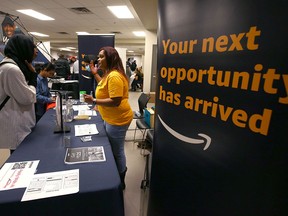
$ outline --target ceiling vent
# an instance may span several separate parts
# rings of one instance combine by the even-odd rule
[[[74,7],[76,8],[72,8],[68,9],[75,13],[78,14],[93,14],[90,10],[85,7]]]
[[[109,33],[116,34],[123,34],[119,31],[113,31]]]
[[[65,32],[56,32],[59,34],[62,34],[65,35],[69,33]]]

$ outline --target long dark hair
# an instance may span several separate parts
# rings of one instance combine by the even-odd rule
[[[103,49],[105,55],[108,69],[109,72],[113,70],[115,70],[117,71],[124,76],[127,81],[128,81],[128,79],[125,73],[125,72],[122,61],[116,49],[112,47],[108,46],[104,47],[103,47],[99,50],[102,51]]]

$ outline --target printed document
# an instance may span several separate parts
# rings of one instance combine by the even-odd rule
[[[84,124],[82,125],[77,125],[73,126],[75,127],[75,136],[81,136],[92,135],[97,134],[99,133],[97,129],[96,124]]]
[[[77,111],[82,110],[90,110],[90,109],[89,105],[73,105],[73,110]]]
[[[103,146],[93,146],[91,147],[85,147],[71,148],[67,148],[65,157],[64,162],[67,164],[83,163],[94,162],[101,162],[106,161],[104,150]]]
[[[0,171],[0,191],[3,190],[8,190],[18,188],[23,188],[27,187],[35,172],[39,163],[39,159],[34,161],[25,161],[19,162],[5,163]]]
[[[95,110],[79,110],[78,112],[78,116],[84,115],[93,116],[97,116],[97,114]]]
[[[26,189],[21,201],[26,201],[39,199],[64,195],[71,194],[79,192],[79,169],[76,169],[72,170],[62,171],[56,172],[37,174],[35,174],[29,185]]]

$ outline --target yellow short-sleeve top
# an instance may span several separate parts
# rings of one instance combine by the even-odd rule
[[[98,109],[103,119],[108,123],[112,125],[116,125],[121,126],[130,124],[133,118],[133,112],[130,106],[128,99],[128,91],[129,89],[128,82],[123,75],[116,71],[111,71],[108,75],[99,82],[96,89],[96,99],[102,99],[109,98],[122,97],[121,103],[118,107],[114,107],[98,106]]]

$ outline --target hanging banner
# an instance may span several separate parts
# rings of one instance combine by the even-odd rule
[[[38,50],[38,54],[37,56],[33,61],[33,65],[34,65],[41,64],[39,65],[44,64],[50,62],[52,57],[51,58],[50,46],[50,42],[38,42],[36,45]]]
[[[22,31],[15,22],[18,18],[14,18],[8,15],[4,15],[6,16],[0,16],[1,29],[0,34],[0,62],[4,57],[4,50],[5,46],[11,37],[15,34],[24,34]]]
[[[285,29],[287,17],[288,2],[280,0],[260,2],[256,0],[205,0],[201,1],[191,0],[159,0],[158,13],[159,18],[156,101],[155,124],[148,216],[201,215],[259,215],[263,216],[282,215],[287,207],[288,153],[288,68],[286,53],[288,49]]]
[[[115,36],[114,34],[110,34],[108,35],[78,35],[79,62],[79,88],[81,91],[85,91],[89,94],[91,91],[95,91],[95,87],[96,87],[94,78],[91,73],[89,69],[89,62],[92,60],[96,62],[97,61],[97,57],[100,49],[101,48],[105,46],[109,46],[114,47],[115,40]]]
[[[26,28],[24,28],[23,24],[19,19],[19,17],[9,16],[10,15],[6,15],[4,16],[0,16],[1,29],[0,34],[0,61],[5,57],[4,52],[5,47],[7,43],[12,36],[16,34],[23,34],[28,35]],[[37,43],[38,53],[37,57],[34,59],[32,63],[34,66],[38,64],[43,64],[49,62],[50,58],[50,44],[49,42],[45,42],[45,46],[42,42],[38,43],[38,41],[36,41]],[[35,42],[34,37],[33,39],[31,35],[29,35],[34,42]]]

